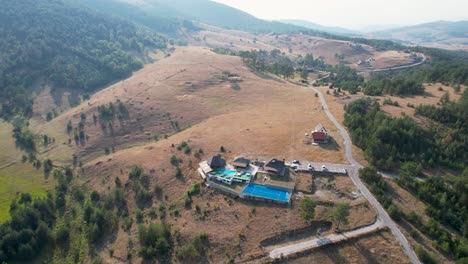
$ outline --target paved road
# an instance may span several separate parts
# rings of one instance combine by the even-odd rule
[[[272,258],[281,258],[282,256],[286,256],[328,244],[332,243],[336,243],[345,240],[356,237],[375,231],[375,230],[384,226],[380,220],[377,220],[374,224],[355,230],[347,232],[341,233],[337,233],[331,234],[325,237],[319,237],[315,239],[310,240],[286,246],[272,250],[268,255]]]
[[[372,206],[377,210],[379,219],[387,226],[388,226],[410,259],[412,263],[421,263],[417,257],[414,251],[406,238],[399,229],[395,223],[390,217],[385,210],[370,192],[364,184],[360,179],[358,174],[355,169],[354,172],[349,174],[355,185],[359,188],[361,192],[367,199]],[[350,137],[348,133],[345,129],[335,118],[329,110],[328,106],[324,98],[322,93],[311,85],[311,89],[315,91],[318,94],[324,110],[329,118],[338,129],[344,141],[345,147],[345,154],[349,162],[358,169],[363,167],[360,163],[355,160],[352,153],[352,142]]]
[[[366,69],[358,71],[359,73],[370,72],[378,72],[391,70],[395,70],[409,68],[417,66],[423,64],[426,60],[427,59],[425,55],[424,54],[420,54],[422,55],[422,60],[419,62],[413,64],[400,66],[391,67],[387,68],[375,69]]]

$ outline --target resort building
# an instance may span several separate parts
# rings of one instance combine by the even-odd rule
[[[222,158],[218,156],[211,156],[206,160],[208,165],[212,169],[218,169],[222,168],[226,166],[226,161]]]
[[[225,168],[222,169],[217,171],[213,171],[208,174],[208,179],[213,180],[215,180],[230,185],[234,182],[246,183],[250,183],[252,176],[250,173],[246,172],[241,172],[234,170],[233,170]]]
[[[263,168],[265,172],[276,175],[280,176],[284,176],[287,167],[285,164],[284,160],[281,160],[273,158],[265,164]]]
[[[242,157],[237,157],[239,158],[234,159],[232,163],[230,164],[233,166],[237,169],[244,169],[248,168],[249,164],[250,164],[250,160]]]
[[[260,167],[250,163],[250,160],[242,157],[235,158],[229,165],[225,160],[218,156],[213,156],[204,161],[199,164],[198,171],[201,177],[205,179],[206,185],[216,189],[229,195],[233,195],[245,199],[258,200],[283,204],[288,204],[291,200],[291,195],[294,188],[294,183],[289,188],[281,188],[268,184],[263,184],[255,182],[255,177]],[[284,160],[272,159],[264,165],[263,169],[270,174],[284,176],[287,169]]]

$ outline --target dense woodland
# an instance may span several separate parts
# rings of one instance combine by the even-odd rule
[[[346,106],[345,123],[349,130],[354,144],[363,149],[371,164],[381,169],[393,169],[398,167],[401,162],[414,160],[428,164],[434,164],[441,159],[439,151],[435,148],[433,139],[429,132],[419,127],[410,117],[394,118],[388,117],[384,112],[380,111],[380,107],[379,103],[368,98],[364,98],[355,101]]]
[[[441,165],[456,169],[463,169],[466,165],[468,144],[467,144],[468,91],[466,89],[458,102],[447,102],[440,108],[425,105],[417,107],[416,114],[427,116],[432,123],[429,130],[422,128],[409,117],[391,118],[381,111],[379,103],[368,98],[356,100],[345,107],[345,124],[351,133],[354,144],[362,148],[372,164],[381,169],[390,169],[398,168],[401,162],[410,161],[420,162],[425,166],[434,166]]]
[[[439,177],[428,177],[425,181],[415,180],[415,177],[421,177],[421,166],[414,162],[408,162],[403,164],[397,183],[413,193],[422,200],[428,204],[425,210],[430,219],[429,221],[424,221],[422,217],[413,211],[405,213],[398,207],[393,204],[389,188],[387,183],[375,168],[367,167],[359,170],[359,174],[362,180],[368,185],[370,190],[387,211],[394,220],[399,222],[405,220],[425,235],[432,241],[432,245],[439,251],[462,263],[468,259],[468,243],[467,239],[468,235],[468,209],[466,206],[467,202],[468,170],[465,170],[462,175],[451,180],[445,180]],[[420,247],[416,252],[423,263],[437,263],[433,254],[427,252]],[[449,226],[462,235],[460,237],[454,236],[441,225]],[[415,230],[411,230],[411,235],[417,239],[419,235]]]
[[[1,115],[5,119],[17,114],[31,115],[32,103],[29,88],[40,81],[50,84],[53,88],[73,90],[81,93],[88,92],[116,80],[127,77],[134,71],[142,67],[142,61],[134,55],[138,54],[143,58],[148,48],[165,48],[166,40],[161,36],[142,29],[129,22],[77,7],[70,3],[57,0],[27,0],[23,1],[4,1],[0,13],[0,57],[2,61],[0,68],[0,89]]]
[[[29,194],[21,194],[10,206],[11,219],[0,225],[0,263],[18,261],[27,263],[39,256],[46,262],[50,263],[52,259],[58,263],[84,263],[90,254],[94,263],[101,263],[93,249],[121,226],[125,232],[129,232],[135,221],[138,225],[138,238],[140,246],[138,250],[134,249],[134,242],[129,238],[127,256],[128,261],[137,255],[145,259],[169,260],[173,254],[182,261],[197,262],[204,256],[209,245],[208,235],[202,232],[194,236],[189,241],[185,241],[178,230],[172,230],[171,226],[165,222],[166,212],[175,217],[179,216],[177,209],[171,207],[167,208],[162,201],[164,191],[157,182],[151,189],[149,176],[140,167],[134,166],[129,173],[129,185],[125,187],[119,177],[115,178],[115,187],[104,194],[98,192],[75,183],[73,169],[68,167],[54,169],[52,174],[57,182],[55,189],[48,193],[47,197],[32,198]],[[127,195],[134,195],[137,202],[137,208],[134,215],[129,214],[127,199]],[[189,197],[200,194],[200,188],[197,183],[186,193]],[[147,226],[143,223],[143,209],[154,222]],[[151,206],[153,200],[160,202],[158,209]],[[113,249],[109,249],[109,254],[113,255]]]

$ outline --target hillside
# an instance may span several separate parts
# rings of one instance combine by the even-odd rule
[[[326,26],[308,21],[306,20],[288,19],[286,20],[280,20],[279,22],[285,23],[302,27],[311,29],[313,30],[326,32],[334,34],[347,35],[354,36],[358,36],[361,34],[357,31],[339,27],[327,26]]]
[[[213,116],[224,115],[223,122],[229,123],[228,113],[243,115],[253,115],[253,108],[259,110],[259,106],[267,103],[274,105],[273,99],[281,101],[282,95],[289,97],[289,93],[281,90],[280,86],[290,86],[283,81],[268,81],[256,76],[244,65],[239,57],[218,55],[204,48],[194,48],[179,48],[171,56],[146,66],[128,79],[113,85],[93,95],[89,100],[48,122],[42,118],[33,118],[32,123],[36,132],[54,137],[60,143],[50,149],[45,155],[61,163],[68,163],[73,153],[86,161],[104,153],[105,148],[123,148],[176,133],[200,123]],[[115,118],[111,124],[106,121],[93,122],[93,115],[101,119],[98,107],[112,103],[116,105],[120,101],[128,109],[128,118]],[[84,130],[87,138],[86,142],[75,142],[73,133],[67,134],[67,124],[70,120],[72,125],[78,132],[82,113],[86,116]],[[226,79],[227,72],[239,75],[242,80],[238,91],[235,84]],[[214,124],[212,128],[206,127],[207,130],[213,131],[219,126]],[[268,109],[260,108],[266,114],[271,114]],[[250,126],[258,126],[250,122],[242,121]],[[309,129],[302,124],[303,130],[300,134]],[[268,85],[270,90],[270,94],[265,94]],[[278,138],[268,135],[265,139]],[[231,125],[240,126],[235,121]],[[277,109],[284,109],[280,105]],[[305,151],[302,155],[309,155]]]
[[[374,32],[369,35],[373,37],[389,39],[405,42],[403,43],[413,44],[436,47],[451,49],[456,49],[467,50],[468,44],[468,21],[459,21],[455,22],[443,21],[434,22],[405,27],[398,28]]]
[[[32,112],[31,96],[31,87],[50,86],[56,91],[65,90],[74,91],[75,101],[78,95],[96,89],[116,80],[127,77],[134,71],[142,67],[148,49],[165,47],[165,39],[157,34],[141,29],[134,24],[117,18],[108,16],[75,6],[69,2],[46,0],[6,1],[0,11],[0,30],[2,37],[0,41],[0,57],[2,61],[0,68],[0,90],[1,114],[5,119],[19,113],[29,116]]]
[[[156,14],[160,16],[188,20],[192,20],[225,28],[241,30],[259,33],[300,31],[305,29],[305,28],[278,22],[259,19],[249,14],[238,9],[209,0],[141,0],[143,1],[128,0],[127,2],[139,7],[147,13]]]

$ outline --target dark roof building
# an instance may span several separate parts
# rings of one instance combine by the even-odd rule
[[[231,164],[236,167],[241,168],[247,168],[249,166],[250,162],[250,160],[242,157],[238,157],[240,158],[236,158]]]
[[[226,161],[222,158],[218,156],[212,156],[207,159],[207,164],[212,168],[221,168],[225,167],[226,163]]]
[[[284,175],[286,168],[285,162],[283,160],[279,160],[274,158],[267,162],[264,166],[264,170],[267,172],[272,173],[278,175]]]

